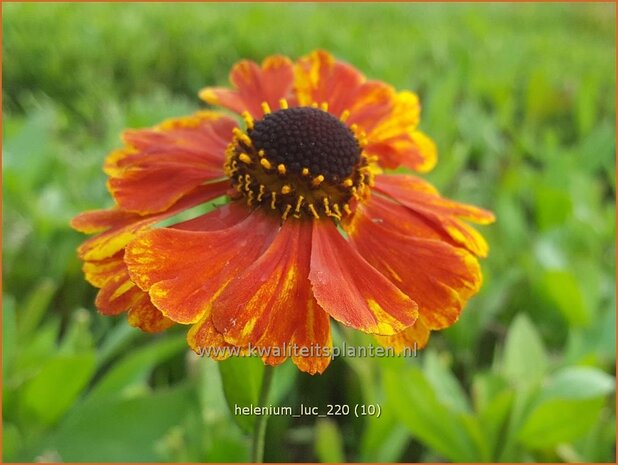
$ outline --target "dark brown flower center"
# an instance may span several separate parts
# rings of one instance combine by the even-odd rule
[[[312,107],[287,108],[287,103],[282,100],[281,109],[273,112],[264,103],[265,115],[260,121],[254,121],[250,115],[244,114],[247,131],[235,130],[233,142],[228,146],[225,169],[237,191],[244,197],[250,206],[259,205],[277,213],[285,220],[290,217],[319,219],[330,217],[339,220],[352,211],[354,202],[368,194],[368,186],[373,184],[372,161],[362,150],[365,135],[354,126],[347,127],[344,122],[323,109]]]
[[[313,107],[300,107],[276,111],[267,115],[261,120],[255,123],[254,128],[247,132],[257,150],[264,150],[270,161],[276,165],[284,164],[290,173],[301,174],[302,169],[306,168],[314,175],[322,174],[327,182],[337,182],[351,175],[360,160],[361,149],[354,135],[345,124],[331,114]]]

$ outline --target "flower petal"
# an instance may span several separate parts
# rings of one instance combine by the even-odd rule
[[[378,175],[376,179],[376,190],[388,195],[401,204],[413,211],[423,216],[436,228],[446,234],[457,244],[466,248],[478,256],[485,257],[488,251],[488,246],[481,234],[473,228],[458,218],[463,218],[481,224],[488,224],[494,221],[495,217],[491,212],[472,206],[460,203],[441,197],[437,191],[427,183],[413,176],[403,175]]]
[[[482,279],[478,260],[467,251],[450,245],[442,241],[402,234],[390,228],[388,223],[375,223],[375,216],[362,215],[362,218],[356,220],[354,230],[350,237],[351,242],[366,260],[418,304],[419,317],[429,329],[441,329],[452,325],[458,318],[465,302],[480,289]],[[359,206],[361,213],[364,206]]]
[[[370,333],[388,335],[394,334],[413,324],[418,315],[416,303],[403,293],[384,276],[363,259],[340,234],[334,224],[327,222],[314,222],[310,277],[316,299],[320,306],[334,318],[346,325]]]
[[[317,50],[298,60],[295,69],[295,87],[300,105],[307,106],[315,102],[321,103],[326,101],[329,105],[329,111],[338,116],[352,104],[354,95],[365,80],[364,76],[351,65],[338,61],[328,52],[321,50]]]
[[[424,324],[422,316],[421,315],[414,325],[397,334],[390,336],[375,336],[377,341],[382,345],[386,347],[392,347],[395,354],[400,354],[407,348],[412,350],[421,349],[425,347],[429,339],[431,330]]]
[[[367,81],[364,75],[351,65],[337,60],[328,52],[321,50],[317,50],[306,56],[299,59],[295,67],[295,88],[300,105],[310,105],[315,102],[319,103],[328,102],[328,111],[339,118],[345,110],[349,111],[348,124],[357,124],[366,131],[370,129],[387,114],[390,109],[394,91],[392,87],[377,81]]]
[[[86,261],[83,266],[83,270],[87,281],[100,290],[96,298],[95,305],[100,312],[105,315],[116,315],[126,311],[131,305],[136,297],[135,292],[136,286],[130,281],[126,267],[123,261],[123,253],[121,252],[112,257],[99,261]],[[138,293],[143,291],[137,289]]]
[[[260,103],[267,102],[272,109],[279,108],[279,100],[283,98],[293,101],[292,89],[294,80],[294,76],[292,63],[287,57],[280,55],[275,55],[266,58],[261,65],[249,60],[242,60],[233,67],[230,76],[230,81],[235,86],[233,90],[217,87],[207,87],[200,91],[199,97],[211,105],[223,106],[239,114],[247,110],[255,118],[260,118],[264,115]]]
[[[378,192],[374,191],[370,197],[363,203],[358,205],[353,215],[347,217],[341,224],[349,235],[356,234],[358,226],[364,222],[369,221],[379,224],[383,224],[390,230],[399,232],[404,235],[410,235],[430,239],[441,240],[454,243],[450,237],[435,226],[423,216],[411,210],[389,198],[385,197]]]
[[[365,149],[367,153],[378,156],[380,165],[386,168],[395,168],[402,165],[414,170],[422,172],[430,171],[435,165],[437,161],[437,151],[434,142],[422,132],[417,130],[420,119],[420,104],[417,95],[408,91],[403,91],[392,95],[388,112],[380,119],[379,123],[366,129],[368,143]]]
[[[187,335],[187,341],[189,346],[199,355],[207,355],[214,360],[225,360],[234,354],[232,345],[225,342],[223,335],[214,327],[210,313],[203,316],[201,320],[193,325],[190,329]]]
[[[225,229],[209,231],[188,231],[173,229],[161,229],[150,231],[140,236],[127,246],[125,258],[132,279],[142,290],[148,290],[154,305],[162,311],[164,315],[179,323],[187,324],[197,322],[207,313],[214,298],[221,293],[237,274],[256,260],[270,243],[278,228],[278,224],[274,219],[259,212],[255,212],[242,222]]]
[[[293,345],[300,348],[313,348],[308,355],[303,354],[302,349],[292,356],[294,364],[301,370],[310,374],[323,373],[330,363],[331,359],[330,355],[332,350],[332,338],[330,328],[330,317],[319,305],[314,297],[311,297],[306,308],[306,311],[303,316],[303,320],[298,322],[298,326],[294,334],[292,341]]]
[[[311,229],[310,224],[297,221],[287,221],[263,255],[233,280],[229,285],[213,302],[213,321],[218,330],[223,333],[227,342],[237,346],[251,344],[257,346],[259,342],[266,347],[282,347],[284,343],[289,343],[296,327],[298,318],[309,299],[309,284],[308,280],[310,253]]]
[[[236,346],[250,345],[263,350],[262,357],[267,364],[277,364],[285,360],[291,348],[297,354],[305,347],[308,355],[298,362],[313,373],[325,366],[323,359],[309,361],[311,345],[330,342],[330,331],[327,314],[317,306],[313,298],[308,277],[309,271],[312,228],[309,223],[298,221],[286,221],[266,252],[252,265],[239,275],[213,302],[212,317],[215,327],[223,334],[226,341]],[[298,347],[291,347],[295,340]],[[325,316],[315,315],[320,312]]]
[[[186,221],[170,226],[175,229],[180,229],[190,231],[212,231],[229,228],[241,222],[249,216],[252,210],[247,207],[242,201],[233,201],[233,202],[225,204],[215,209],[208,213]]]
[[[122,249],[139,234],[157,222],[190,208],[218,197],[225,194],[230,186],[228,181],[204,185],[199,187],[179,201],[170,209],[161,213],[142,216],[135,213],[129,213],[115,208],[104,210],[95,210],[82,213],[74,218],[71,224],[76,229],[86,232],[104,231],[98,235],[84,241],[78,249],[78,254],[82,260],[101,260],[112,256]]]
[[[421,131],[413,131],[408,133],[403,132],[398,135],[385,139],[378,139],[370,135],[367,137],[368,143],[365,149],[368,154],[374,155],[379,157],[379,163],[382,167],[392,169],[403,166],[419,172],[427,172],[435,167],[437,160],[437,150],[434,142]]]
[[[108,183],[109,189],[121,209],[142,214],[156,213],[167,209],[185,194],[207,181],[224,176],[223,169],[225,149],[232,139],[232,129],[236,126],[236,122],[230,118],[213,112],[201,112],[189,117],[170,120],[152,129],[147,129],[127,131],[124,136],[127,148],[111,153],[105,164],[105,171],[110,177]]]
[[[378,156],[380,165],[387,168],[395,168],[401,165],[423,172],[431,170],[435,165],[437,158],[437,152],[434,142],[417,129],[420,118],[420,105],[417,95],[409,91],[396,92],[391,86],[379,81],[367,81],[363,74],[350,65],[339,61],[327,52],[319,50],[299,59],[295,68],[295,87],[300,105],[326,102],[330,113],[338,117],[346,110],[350,112],[347,124],[356,124],[367,133],[367,153]]]
[[[128,323],[132,326],[140,329],[143,331],[151,333],[162,331],[174,325],[173,321],[165,317],[152,303],[147,293],[142,292],[139,299],[133,304],[128,313]]]
[[[157,332],[169,328],[173,323],[162,315],[150,302],[148,294],[141,290],[130,280],[126,265],[123,260],[123,251],[114,256],[100,261],[86,261],[83,267],[87,280],[96,287],[100,288],[95,301],[96,308],[103,314],[109,316],[117,315],[124,312],[129,311],[129,324],[148,332]]]

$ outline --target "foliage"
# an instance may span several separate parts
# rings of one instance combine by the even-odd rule
[[[67,228],[69,219],[81,210],[109,206],[101,166],[104,154],[118,145],[118,135],[124,127],[140,127],[192,111],[200,105],[194,94],[205,84],[225,83],[228,68],[242,56],[258,60],[274,52],[295,57],[322,46],[376,78],[419,92],[424,106],[422,128],[437,141],[441,162],[428,177],[447,195],[494,210],[499,221],[483,230],[493,249],[483,265],[485,285],[454,327],[432,337],[429,347],[413,359],[337,359],[320,378],[301,374],[288,364],[277,374],[272,402],[277,405],[381,404],[381,417],[270,418],[265,459],[272,461],[530,461],[614,461],[615,271],[615,11],[610,4],[380,4],[242,4],[3,4],[3,383],[4,461],[242,461],[248,458],[250,419],[236,421],[227,404],[254,398],[261,367],[249,359],[224,362],[221,374],[216,363],[187,354],[182,330],[151,337],[127,327],[124,321],[103,318],[93,310],[94,290],[84,282],[74,250],[83,237]],[[338,329],[337,343],[368,344],[366,336]]]

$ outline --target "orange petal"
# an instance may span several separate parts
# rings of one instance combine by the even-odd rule
[[[294,334],[292,341],[293,345],[300,348],[313,348],[313,351],[309,351],[307,355],[302,352],[302,349],[293,354],[292,358],[295,365],[301,370],[310,374],[323,373],[330,363],[332,350],[332,340],[330,328],[330,317],[319,305],[313,296],[307,306],[302,320],[298,322],[298,326]]]
[[[450,245],[442,241],[404,235],[390,227],[388,223],[376,223],[374,218],[364,214],[362,219],[357,219],[354,231],[350,236],[350,240],[362,256],[373,266],[418,304],[419,316],[429,329],[440,329],[450,326],[458,319],[464,303],[480,288],[482,279],[479,264],[475,257],[467,251]]]
[[[267,364],[278,364],[287,358],[288,350],[294,350],[288,354],[300,354],[304,346],[309,359],[311,345],[330,341],[330,330],[326,314],[316,306],[312,296],[308,278],[311,246],[311,224],[299,221],[287,221],[283,226],[268,249],[254,264],[238,275],[213,303],[212,318],[215,326],[224,336],[226,341],[236,346],[252,346],[263,349],[262,357]],[[302,360],[301,365],[314,372],[325,367],[323,358],[314,361]],[[323,315],[316,315],[320,311]]]
[[[295,87],[300,105],[310,105],[315,102],[319,103],[328,102],[328,111],[338,117],[345,111],[349,111],[348,124],[356,124],[366,131],[370,129],[389,112],[394,91],[390,86],[378,81],[367,81],[364,75],[351,65],[337,60],[326,51],[318,50],[298,60],[295,69]]]
[[[336,60],[331,54],[322,50],[318,50],[298,60],[295,67],[295,87],[300,105],[310,105],[314,102],[321,103],[326,101],[329,105],[329,111],[338,116],[345,110],[349,110],[351,105],[354,101],[353,98],[359,88],[365,80],[364,76],[352,66]]]
[[[310,223],[298,221],[287,221],[263,255],[249,267],[238,275],[220,295],[213,301],[213,321],[218,330],[224,334],[226,341],[237,346],[261,344],[272,347],[283,347],[283,343],[289,343],[296,327],[298,318],[307,304],[310,284],[308,280],[310,254],[311,228]]]
[[[122,249],[139,234],[157,222],[200,204],[225,194],[229,187],[229,181],[209,184],[199,187],[179,201],[170,209],[162,213],[142,216],[134,213],[128,213],[116,208],[104,210],[96,210],[82,213],[73,219],[72,226],[78,230],[88,232],[103,231],[102,233],[83,242],[78,249],[78,255],[84,260],[101,260],[112,256]]]
[[[488,224],[494,221],[495,217],[491,212],[472,206],[460,203],[441,197],[438,192],[423,181],[413,176],[403,175],[378,175],[376,179],[376,190],[382,192],[416,213],[425,217],[427,221],[447,235],[457,244],[466,248],[478,256],[485,257],[488,251],[487,243],[479,232],[458,218],[463,218],[481,224]]]
[[[248,206],[240,201],[235,201],[223,205],[208,213],[186,221],[170,226],[175,229],[180,229],[190,231],[212,231],[229,228],[244,220],[250,215],[252,210],[246,207]]]
[[[420,119],[420,104],[417,95],[408,91],[401,92],[392,94],[388,111],[380,120],[378,124],[366,129],[367,133],[367,145],[365,149],[367,153],[378,156],[380,166],[387,168],[395,168],[399,166],[404,166],[420,172],[430,171],[435,165],[437,161],[437,150],[434,142],[422,132],[417,130]]]
[[[105,315],[116,315],[126,311],[131,305],[137,296],[135,292],[136,286],[130,281],[127,270],[122,258],[124,253],[120,252],[112,257],[99,261],[86,261],[83,266],[83,270],[87,280],[94,286],[100,288],[95,303],[98,310]],[[140,293],[143,291],[136,289]]]
[[[202,317],[202,319],[191,327],[187,335],[187,341],[189,346],[199,355],[207,355],[214,360],[224,360],[235,354],[233,346],[225,341],[223,335],[213,326],[211,315],[209,314]]]
[[[262,118],[263,114],[261,103],[266,101],[273,110],[279,108],[279,100],[283,98],[293,101],[292,91],[294,76],[292,63],[286,56],[275,55],[266,58],[261,65],[249,60],[242,60],[233,67],[229,78],[235,88],[234,90],[216,87],[207,87],[200,91],[200,98],[212,105],[223,106],[239,114],[247,110],[255,118]]]
[[[388,116],[392,108],[395,91],[392,87],[380,81],[369,81],[362,84],[353,96],[353,100],[349,104],[350,115],[347,121],[347,125],[356,124],[362,128],[366,133],[370,134],[373,130],[384,118]]]
[[[400,135],[381,140],[368,136],[368,144],[365,149],[368,154],[378,156],[381,167],[393,169],[400,166],[404,166],[419,172],[427,172],[434,168],[437,161],[437,150],[434,142],[422,132],[418,131],[414,131],[410,133],[402,132]]]
[[[109,175],[108,188],[121,209],[142,214],[156,213],[168,208],[184,195],[199,185],[207,181],[224,176],[223,169],[225,149],[232,139],[232,129],[237,126],[233,119],[211,112],[201,112],[186,118],[170,120],[152,129],[135,130],[127,131],[124,136],[127,147],[111,154],[106,161],[104,170]]]
[[[71,227],[78,231],[89,234],[99,232],[118,227],[122,227],[129,223],[140,220],[142,217],[137,214],[113,208],[114,209],[97,210],[93,210],[80,213],[71,220]]]
[[[132,326],[140,329],[143,331],[151,333],[162,331],[174,325],[173,321],[165,317],[151,302],[147,293],[142,292],[136,301],[129,310],[128,315],[128,323]]]
[[[353,215],[346,218],[342,223],[345,230],[350,236],[356,234],[359,225],[369,220],[378,224],[383,224],[391,230],[396,231],[404,235],[410,235],[430,239],[441,240],[454,243],[449,236],[436,227],[423,216],[411,210],[389,198],[385,197],[378,192],[374,191],[367,201],[363,203],[359,203]]]
[[[123,260],[123,251],[114,256],[100,261],[88,261],[84,263],[84,270],[87,280],[96,287],[100,288],[95,301],[96,308],[103,314],[109,316],[117,315],[124,312],[129,311],[129,323],[148,332],[155,332],[164,330],[174,323],[163,317],[159,311],[151,305],[148,294],[142,291],[130,280],[126,266]]]
[[[420,119],[420,103],[417,95],[408,91],[400,91],[402,92],[390,94],[390,106],[388,115],[377,125],[371,129],[368,135],[369,140],[380,141],[398,137],[404,134],[410,133],[415,130],[419,123]]]
[[[320,306],[334,318],[346,325],[370,333],[388,335],[394,334],[413,324],[418,315],[416,303],[396,287],[384,276],[363,259],[340,234],[335,225],[329,222],[321,221],[314,223],[312,247],[310,279],[316,299]]]
[[[392,347],[395,354],[401,354],[406,348],[410,349],[413,355],[416,349],[421,349],[425,347],[429,339],[431,330],[423,323],[423,317],[419,315],[419,318],[414,325],[395,335],[389,336],[375,336],[377,341],[382,345],[386,347]]]
[[[161,229],[150,231],[140,236],[126,247],[125,259],[132,279],[142,290],[148,290],[154,305],[162,311],[164,315],[179,323],[187,324],[197,322],[207,313],[214,298],[219,295],[235,276],[256,260],[270,243],[279,225],[274,219],[259,212],[255,212],[242,222],[226,229],[210,231],[188,231],[172,229]]]

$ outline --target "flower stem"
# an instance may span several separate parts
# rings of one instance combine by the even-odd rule
[[[262,415],[257,417],[255,428],[253,433],[252,444],[252,462],[257,463],[262,463],[264,458],[264,447],[266,428],[268,419],[268,415]],[[267,405],[272,380],[274,372],[274,367],[269,365],[265,365],[259,396],[259,406],[263,407]]]

